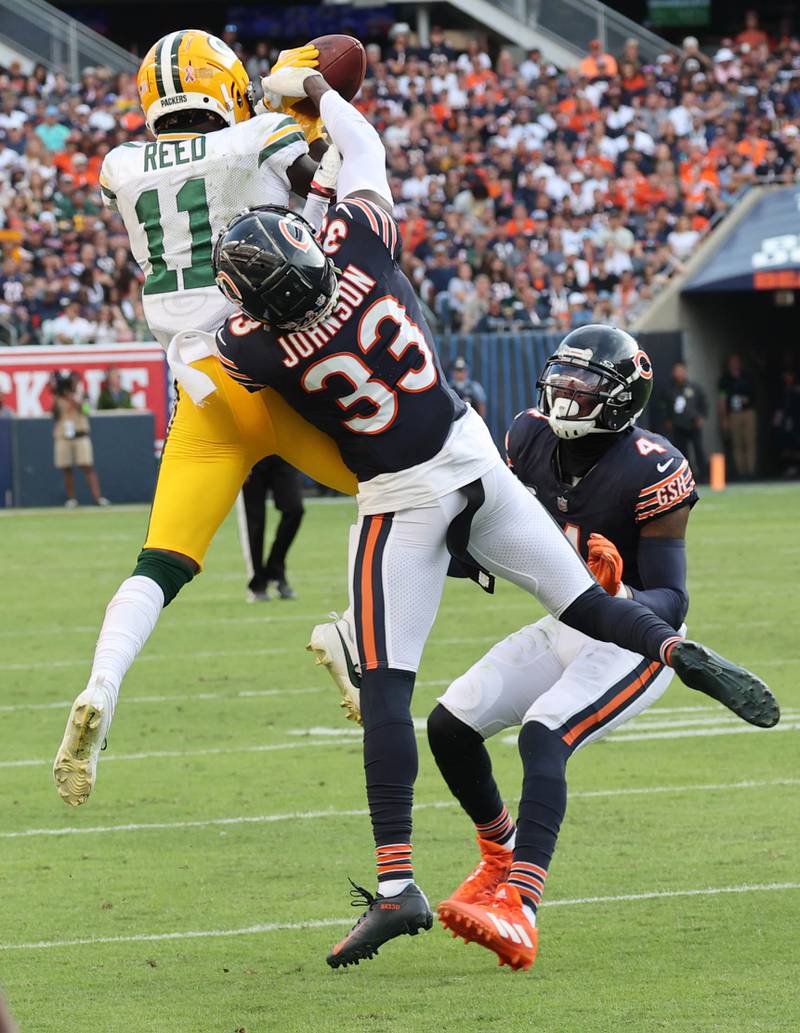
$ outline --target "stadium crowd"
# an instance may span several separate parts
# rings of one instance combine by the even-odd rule
[[[703,234],[743,187],[755,181],[796,178],[800,169],[800,41],[796,38],[768,39],[752,13],[743,31],[706,55],[691,37],[649,66],[641,62],[634,40],[619,55],[603,54],[597,40],[578,67],[559,71],[534,50],[518,63],[503,49],[493,60],[475,39],[458,52],[441,29],[433,29],[429,47],[414,47],[406,25],[396,25],[386,46],[369,45],[369,73],[357,103],[380,130],[386,145],[407,270],[445,329],[480,331],[542,327],[564,330],[597,320],[630,327],[665,281],[689,259]],[[97,176],[104,156],[115,145],[147,136],[133,77],[87,67],[77,84],[40,66],[27,77],[14,65],[0,70],[0,343],[34,344],[128,341],[149,338],[140,302],[141,274],[133,261],[121,219],[100,205]],[[230,30],[226,38],[239,48],[254,80],[267,70],[271,50],[263,42],[249,55]]]

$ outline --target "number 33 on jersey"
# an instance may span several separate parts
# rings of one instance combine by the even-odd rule
[[[339,270],[339,302],[330,317],[310,330],[280,334],[242,315],[230,318],[217,337],[220,358],[229,375],[252,391],[271,386],[311,422],[335,439],[348,466],[360,480],[414,466],[431,458],[442,448],[454,419],[464,413],[464,405],[447,386],[432,340],[411,285],[398,267],[399,235],[395,221],[378,206],[362,198],[348,198],[333,208],[321,233],[323,249]]]

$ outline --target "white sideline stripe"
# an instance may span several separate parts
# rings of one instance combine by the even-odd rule
[[[274,932],[324,928],[353,924],[353,915],[341,918],[313,919],[301,922],[281,923],[266,923],[231,929],[174,931],[163,933],[148,933],[128,935],[20,943],[0,944],[0,951],[49,949],[54,948],[104,944],[150,942],[190,939],[217,938],[264,934]],[[607,904],[687,897],[714,896],[728,894],[789,891],[800,889],[800,883],[780,883],[654,891],[631,894],[552,900],[542,903],[542,907],[566,907],[590,904]]]
[[[11,839],[44,836],[57,836],[127,832],[171,830],[270,823],[283,821],[316,820],[332,818],[367,816],[369,812],[366,808],[355,809],[311,811],[249,816],[242,816],[167,822],[151,822],[104,826],[70,826],[50,828],[34,828],[16,831],[0,832],[0,839]],[[737,790],[800,785],[800,779],[751,780],[729,783],[693,784],[644,787],[629,787],[595,790],[575,791],[570,793],[570,800],[657,795],[662,794]],[[453,808],[458,807],[455,800],[415,803],[414,811]]]

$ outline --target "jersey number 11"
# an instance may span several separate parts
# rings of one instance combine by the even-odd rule
[[[180,271],[182,275],[182,289],[187,290],[214,286],[215,282],[212,263],[212,233],[204,178],[191,178],[181,186],[176,195],[177,211],[188,215],[191,244],[191,265]],[[143,294],[173,293],[181,289],[177,270],[168,268],[164,258],[164,233],[158,190],[154,188],[144,191],[138,198],[135,208],[136,214],[146,234],[151,268],[143,289]]]

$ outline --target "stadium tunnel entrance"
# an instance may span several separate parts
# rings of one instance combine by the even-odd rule
[[[709,416],[703,433],[706,452],[725,451],[717,407],[720,379],[730,355],[739,355],[755,388],[758,419],[758,474],[765,476],[781,473],[781,451],[786,445],[774,423],[788,397],[800,414],[800,393],[785,382],[787,372],[800,384],[800,186],[753,188],[728,217],[706,240],[681,276],[676,278],[634,329],[640,340],[680,335],[679,355],[672,346],[672,361],[682,358],[688,365],[690,379],[701,386],[708,400]],[[666,362],[656,366],[656,394],[670,374]]]

